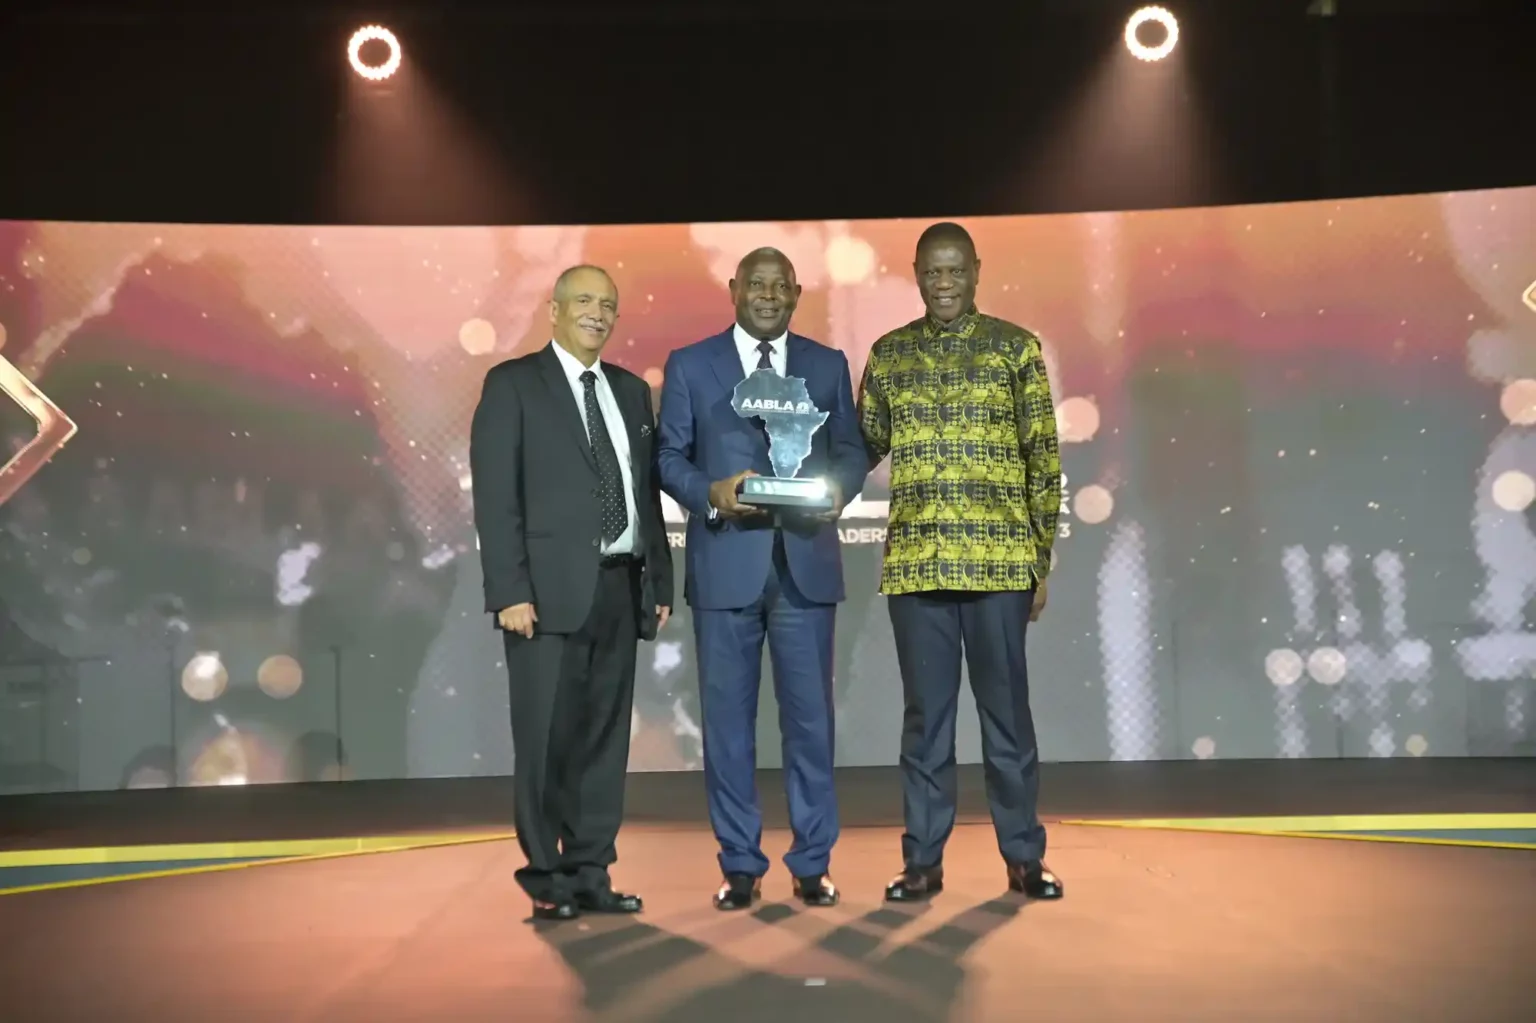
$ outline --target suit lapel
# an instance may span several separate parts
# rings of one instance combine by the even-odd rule
[[[597,467],[588,436],[571,386],[551,343],[540,355],[540,369],[550,393],[550,398],[558,421],[571,433],[588,465],[596,472]]]
[[[728,330],[714,339],[711,354],[711,361],[715,374],[727,392],[734,393],[735,388],[745,377],[740,354],[736,346],[732,331]]]
[[[807,363],[811,354],[808,349],[811,342],[800,336],[790,332],[786,341],[786,376],[809,380]]]
[[[715,374],[727,393],[727,405],[733,404],[735,388],[746,378],[741,356],[732,329],[716,337],[711,359]],[[770,447],[767,437],[765,425],[761,419],[741,417],[741,422],[747,426],[761,452],[766,454]]]

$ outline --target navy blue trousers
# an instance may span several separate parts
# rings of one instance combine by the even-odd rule
[[[756,782],[756,727],[764,641],[768,646],[779,713],[785,783],[793,841],[784,863],[794,878],[825,874],[839,830],[833,767],[835,741],[833,691],[835,605],[813,603],[799,593],[778,546],[764,594],[748,608],[727,610],[694,609],[693,613],[700,684],[705,779],[710,820],[720,846],[719,863],[722,872],[761,877],[770,865],[761,848],[762,820]]]
[[[980,718],[985,787],[1002,857],[1012,863],[1044,859],[1047,833],[1038,818],[1039,757],[1029,699],[1025,641],[1033,591],[993,593],[940,591],[888,597],[905,703],[900,762],[905,822],[902,850],[906,868],[929,869],[938,867],[956,820],[956,712],[964,657]]]

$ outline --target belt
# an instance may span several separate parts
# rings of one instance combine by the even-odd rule
[[[602,555],[599,564],[603,568],[623,568],[636,566],[640,565],[640,559],[633,554]]]

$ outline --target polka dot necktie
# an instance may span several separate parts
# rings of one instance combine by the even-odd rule
[[[760,356],[756,368],[759,371],[763,370],[774,371],[771,358],[774,348],[770,341],[760,341],[757,346]],[[754,418],[752,422],[763,437],[767,440],[766,422],[760,418]]]
[[[602,543],[604,547],[611,545],[625,530],[628,524],[628,515],[621,472],[616,452],[596,394],[596,374],[588,369],[579,376],[584,388],[584,404],[590,442],[599,472],[600,484]]]

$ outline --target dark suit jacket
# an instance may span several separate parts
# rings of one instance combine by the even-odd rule
[[[479,538],[487,612],[493,612],[531,601],[538,616],[537,630],[552,633],[574,633],[585,623],[592,605],[600,559],[599,475],[576,399],[554,351],[548,346],[537,352],[500,363],[488,372],[472,424],[470,454],[475,522]],[[653,639],[656,633],[655,606],[672,606],[673,573],[654,466],[655,431],[650,389],[642,379],[623,369],[603,362],[602,367],[627,426],[639,529],[636,552],[644,561],[639,623],[642,638]]]
[[[667,360],[658,429],[658,463],[663,489],[688,511],[685,596],[691,606],[703,609],[735,609],[751,605],[763,592],[772,565],[775,531],[770,520],[707,523],[709,484],[750,468],[765,476],[773,476],[767,439],[755,423],[738,415],[731,404],[735,387],[745,375],[731,328],[718,335],[674,351]],[[813,403],[829,417],[812,438],[812,450],[799,471],[803,477],[831,476],[840,484],[845,502],[854,500],[862,488],[870,465],[855,412],[848,362],[843,352],[790,332],[786,346],[786,375],[804,379]],[[781,530],[788,567],[802,595],[815,603],[836,604],[845,598],[838,524],[783,517]]]

